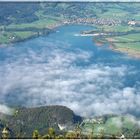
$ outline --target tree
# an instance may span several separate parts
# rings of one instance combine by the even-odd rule
[[[77,124],[75,129],[76,137],[76,138],[80,138],[81,136],[82,130],[79,124]]]
[[[39,134],[38,130],[34,130],[32,136],[33,139],[38,139],[39,138]]]
[[[102,139],[103,139],[105,134],[104,131],[103,127],[100,131],[99,138]]]
[[[5,126],[2,132],[2,138],[4,139],[8,139],[9,137],[9,132],[7,128]]]
[[[50,137],[51,138],[55,138],[55,130],[53,128],[49,128],[48,130],[48,134]]]
[[[16,118],[18,115],[19,111],[17,110],[15,110],[14,115]]]
[[[76,139],[76,133],[74,132],[67,132],[65,136],[66,139]]]

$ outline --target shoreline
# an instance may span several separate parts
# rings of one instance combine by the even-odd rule
[[[114,48],[113,46],[109,46],[109,49],[113,50],[113,51],[125,54],[128,56],[132,57],[136,59],[140,59],[140,52],[137,52],[127,48]]]
[[[38,37],[45,36],[46,35],[50,35],[48,34],[53,33],[56,28],[66,25],[63,23],[57,23],[59,24],[51,25],[43,29],[40,29],[39,33],[36,32],[36,33],[26,38],[17,40],[11,40],[7,43],[0,43],[0,47],[4,45],[5,46],[6,44],[6,46],[10,44],[21,42],[31,39]],[[46,32],[44,32],[44,30],[49,30]]]
[[[55,32],[55,30],[59,27],[67,25],[84,25],[91,26],[95,27],[94,26],[89,24],[75,23],[77,24],[73,23],[69,23],[71,22],[67,23],[62,22],[54,25],[51,25],[44,29],[45,31],[45,29],[49,29],[49,31],[44,33],[42,29],[42,32],[41,30],[39,34],[34,34],[26,38],[17,40],[11,41],[8,43],[0,43],[0,47],[6,47],[8,45],[15,43],[17,43],[32,39],[34,38],[43,36],[48,35],[51,33]],[[139,53],[127,48],[115,48],[115,46],[113,46],[112,42],[108,40],[109,41],[105,42],[110,44],[108,48],[113,51],[122,53],[134,58],[139,59],[140,59],[140,53]],[[74,35],[77,36],[85,36],[92,37],[96,36],[105,35],[105,34],[96,33],[92,34],[94,33],[90,34],[83,34],[79,33],[79,34]],[[96,47],[100,47],[105,43],[101,42],[95,41],[95,44],[98,46]]]
[[[44,31],[46,29],[47,30],[48,29],[50,30],[46,33],[45,34],[41,28],[41,30],[39,34],[37,34],[37,33],[30,36],[26,38],[17,40],[12,40],[7,43],[0,43],[0,47],[4,45],[5,46],[6,44],[6,46],[10,44],[21,42],[31,39],[38,37],[45,36],[45,35],[49,35],[51,33],[55,32],[56,29],[62,26],[69,25],[80,25],[91,26],[95,27],[93,25],[87,24],[83,23],[85,24],[79,23],[75,23],[71,22],[67,23],[63,22],[60,22],[60,23],[48,26],[45,28],[44,27]]]
[[[45,30],[50,29],[46,32],[42,32],[44,31],[42,29],[39,33],[39,34],[36,33],[26,38],[21,39],[17,40],[13,40],[8,42],[9,43],[0,43],[0,47],[4,45],[5,46],[6,44],[6,46],[10,44],[21,42],[32,39],[34,38],[43,36],[48,35],[51,33],[53,33],[56,28],[64,25],[59,25],[61,24],[58,25],[49,27],[48,29],[48,27],[44,29]]]
[[[109,44],[108,49],[109,49],[115,52],[121,53],[134,58],[136,59],[140,59],[140,52],[135,51],[137,50],[132,50],[124,47],[122,48],[115,48],[115,45],[111,43],[113,42],[108,41],[104,42],[100,42],[100,41],[93,40],[94,42],[97,46],[97,47],[101,47],[105,44],[108,43]]]
[[[136,59],[140,59],[140,52],[139,52],[136,50],[123,47],[122,48],[116,47],[115,46],[111,41],[112,40],[108,41],[110,40],[104,40],[103,43],[101,39],[100,41],[93,40],[97,46],[98,47],[102,47],[104,44],[108,43],[109,44],[108,48],[113,51],[116,52],[124,54],[128,56]]]

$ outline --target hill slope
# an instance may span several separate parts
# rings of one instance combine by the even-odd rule
[[[122,134],[127,138],[140,138],[140,128],[139,121],[138,117],[137,119],[132,116],[110,115],[98,116],[91,118],[85,118],[75,115],[73,111],[68,108],[64,106],[60,106],[54,105],[56,106],[47,106],[32,108],[19,108],[15,109],[15,113],[11,116],[6,115],[4,114],[0,114],[1,121],[0,122],[0,133],[6,125],[10,133],[10,138],[18,138],[16,137],[25,138],[32,138],[32,134],[34,130],[38,130],[41,136],[47,135],[49,127],[50,128],[54,128],[57,136],[61,134],[69,133],[73,132],[74,133],[78,130],[82,134],[81,137],[82,138],[120,138]],[[2,136],[1,132],[0,134],[0,138]]]
[[[48,128],[52,127],[55,129],[56,133],[60,133],[60,129],[59,129],[58,125],[62,125],[65,126],[65,129],[72,129],[75,125],[77,123],[82,121],[82,118],[74,114],[74,112],[68,108],[63,106],[46,106],[46,107],[28,108],[17,108],[19,109],[15,110],[15,114],[12,116],[4,116],[0,124],[1,131],[3,128],[5,123],[7,125],[11,133],[11,137],[14,137],[20,134],[20,136],[26,137],[28,138],[32,136],[32,132],[36,129],[39,130],[40,134],[45,135],[43,134],[47,133]]]

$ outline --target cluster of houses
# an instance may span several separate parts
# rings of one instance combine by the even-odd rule
[[[109,18],[105,19],[107,18],[98,18],[100,19],[94,18],[79,18],[75,19],[72,19],[64,22],[68,24],[69,23],[82,23],[83,25],[83,23],[87,24],[91,24],[106,25],[110,25],[111,26],[112,25],[116,25],[121,24],[121,20],[118,19],[118,20],[113,19]]]
[[[140,21],[130,20],[124,20],[124,21],[120,19],[116,19],[106,18],[78,18],[76,19],[65,20],[63,23],[66,24],[73,24],[77,23],[80,24],[78,23],[86,24],[90,24],[103,25],[107,25],[112,26],[119,25],[124,23],[130,25],[128,26],[140,25]]]

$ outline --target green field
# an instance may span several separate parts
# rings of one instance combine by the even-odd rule
[[[113,26],[104,25],[100,26],[96,26],[100,31],[107,32],[126,32],[134,30],[136,28],[126,25],[117,25]]]
[[[111,38],[114,39],[115,42],[124,42],[129,43],[136,42],[140,41],[140,33],[136,33],[134,34],[130,34],[121,36],[113,37]]]
[[[21,9],[17,9],[18,12],[15,16],[15,11],[12,15],[12,13],[17,7],[10,7],[11,13],[7,14],[6,21],[10,20],[11,22],[7,24],[0,24],[0,44],[14,42],[22,40],[38,35],[42,35],[44,30],[48,28],[52,29],[66,20],[74,20],[80,18],[86,18],[90,19],[90,18],[99,20],[99,24],[97,21],[97,24],[91,23],[92,26],[96,27],[96,32],[99,33],[103,32],[104,33],[112,33],[111,35],[105,36],[94,37],[94,41],[102,43],[107,43],[107,42],[111,43],[112,48],[118,51],[124,52],[129,54],[135,56],[135,52],[140,55],[139,49],[140,50],[139,40],[140,32],[140,25],[128,25],[128,22],[134,20],[140,20],[140,15],[139,10],[140,4],[138,3],[89,3],[51,3],[41,3],[36,5],[27,5],[21,4]],[[3,15],[6,12],[4,11],[0,13]],[[33,11],[30,14],[31,6]],[[108,25],[108,19],[111,22]],[[23,10],[26,9],[26,11]],[[32,14],[32,16],[29,15]],[[21,22],[18,21],[21,20]],[[110,40],[111,37],[111,42]]]
[[[9,28],[14,28],[18,29],[27,28],[37,28],[41,29],[44,28],[48,28],[48,26],[58,23],[58,21],[57,20],[49,19],[43,19],[30,23],[16,24],[12,24],[6,27]]]
[[[131,34],[124,35],[111,37],[109,38],[104,38],[108,41],[109,41],[114,49],[122,52],[127,53],[132,56],[137,57],[139,57],[140,55],[140,37],[139,39],[140,33],[133,33]]]
[[[12,34],[8,33],[10,34],[1,34],[0,37],[0,43],[2,44],[6,44],[10,42],[10,38]]]
[[[109,18],[118,19],[122,19],[127,18],[127,17],[129,13],[126,11],[119,9],[114,8],[110,8],[108,11],[101,14],[100,13],[100,17],[105,18]]]
[[[58,21],[57,20],[49,19],[42,19],[40,20],[39,20],[35,22],[30,23],[18,24],[12,24],[8,26],[6,26],[6,29],[17,29],[15,30],[19,29],[19,31],[5,31],[4,33],[0,34],[0,41],[1,45],[2,43],[6,43],[6,44],[15,40],[23,40],[31,37],[38,34],[38,32],[32,30],[32,28],[38,29],[42,30],[40,29],[52,28],[50,27],[58,23]],[[3,29],[3,26],[1,26],[1,29]],[[16,39],[13,39],[14,38]]]
[[[119,42],[127,42],[140,41],[139,36],[131,35],[127,35],[125,36],[121,36],[113,38],[114,39]],[[139,34],[138,33],[138,35],[139,35]]]
[[[122,43],[114,43],[114,47],[118,49],[119,50],[120,48],[120,50],[124,48],[125,49],[127,50],[128,48],[128,51],[132,51],[132,53],[136,52],[137,53],[135,54],[140,53],[139,50],[140,52],[140,43],[139,42],[137,43],[124,43],[126,44]]]
[[[103,134],[107,136],[113,136],[111,135],[121,136],[121,134],[125,134],[127,137],[127,131],[129,131],[133,133],[134,128],[136,128],[137,127],[136,122],[133,118],[126,116],[117,116],[115,117],[109,117],[104,123],[98,124],[92,124],[91,122],[89,123],[85,123],[82,127],[82,131],[88,134],[90,134],[92,132],[94,137],[96,137],[102,134]]]
[[[6,32],[0,35],[0,42],[4,44],[8,44],[7,43],[16,41],[21,40],[27,39],[35,35],[37,35],[37,33],[30,31],[22,31],[18,32]]]
[[[63,18],[60,18],[51,16],[47,16],[43,14],[41,10],[35,13],[38,16],[39,20],[29,23],[21,23],[19,24],[13,23],[9,25],[5,26],[1,25],[0,28],[0,30],[3,30],[3,32],[0,35],[0,44],[6,44],[12,42],[23,40],[31,37],[37,35],[40,29],[40,32],[42,32],[41,30],[54,27],[56,25],[60,23]],[[32,30],[33,28],[37,30],[39,30],[37,31]],[[7,31],[8,30],[13,30],[11,31]],[[5,29],[7,30],[5,31],[4,31]],[[19,31],[16,31],[17,30]]]

